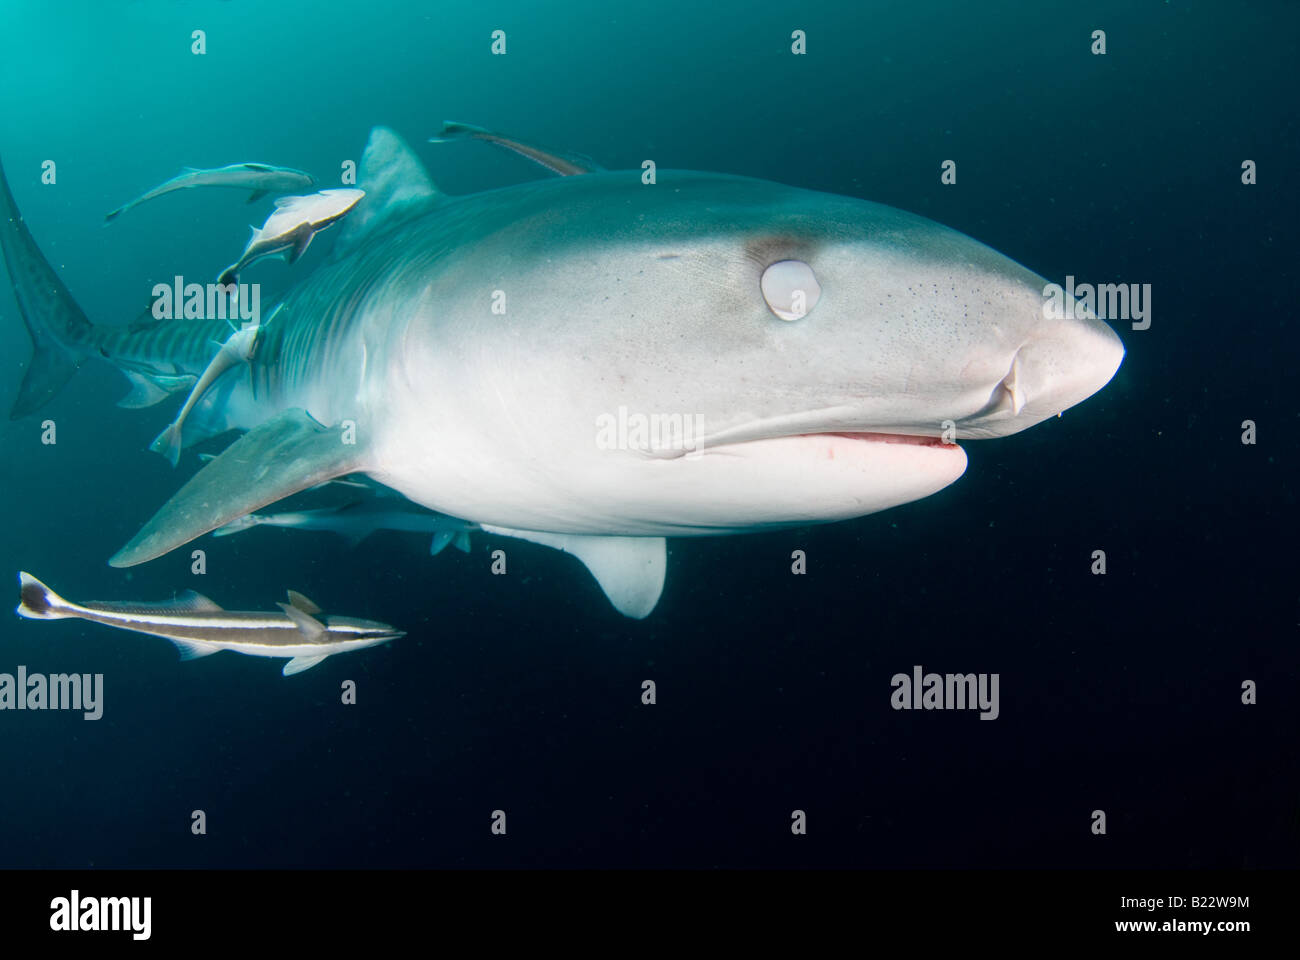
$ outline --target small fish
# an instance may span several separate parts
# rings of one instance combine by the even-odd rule
[[[441,143],[459,140],[475,139],[491,143],[512,151],[532,161],[561,176],[574,176],[600,171],[601,167],[590,159],[576,154],[564,154],[539,148],[474,125],[445,120],[439,134],[428,139],[430,143]]]
[[[289,658],[282,671],[286,677],[311,668],[331,655],[357,650],[402,637],[404,632],[380,622],[341,617],[315,618],[321,608],[300,594],[288,590],[289,603],[278,604],[283,613],[226,611],[206,597],[189,590],[172,600],[160,603],[118,602],[69,603],[39,580],[25,572],[19,572],[21,601],[16,613],[28,619],[80,619],[172,640],[185,660],[203,657],[225,650],[262,657]]]
[[[437,513],[398,509],[380,502],[357,501],[342,506],[296,512],[286,512],[268,515],[249,514],[214,531],[214,536],[226,536],[261,525],[332,532],[344,538],[353,546],[378,530],[393,530],[434,534],[430,549],[430,555],[437,555],[450,543],[463,552],[470,550],[469,531],[479,529],[477,524]]]
[[[182,427],[189,413],[216,380],[230,368],[239,364],[248,363],[256,353],[264,326],[260,324],[248,324],[233,333],[225,342],[194,385],[188,397],[174,421],[157,436],[149,449],[164,455],[173,465],[177,466],[182,446]]]
[[[289,264],[295,263],[307,248],[316,233],[327,228],[347,214],[366,194],[360,189],[339,188],[324,190],[305,196],[284,197],[276,201],[276,207],[261,229],[253,227],[250,240],[239,260],[224,270],[218,279],[219,284],[237,283],[239,271],[260,259],[286,254]]]
[[[185,168],[182,173],[107,214],[105,220],[111,222],[125,212],[143,202],[178,190],[196,187],[224,187],[251,190],[247,203],[251,203],[270,193],[283,193],[308,189],[315,185],[315,180],[310,174],[294,169],[258,163],[240,163],[212,169]]]

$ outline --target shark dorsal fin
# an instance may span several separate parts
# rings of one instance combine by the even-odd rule
[[[366,193],[342,224],[335,248],[335,256],[342,256],[354,249],[367,236],[379,233],[389,225],[425,209],[437,201],[439,194],[420,161],[407,143],[396,132],[386,127],[378,126],[373,128],[361,159],[357,186]]]
[[[310,615],[320,614],[323,609],[301,593],[293,590],[287,591],[289,601],[292,606]]]

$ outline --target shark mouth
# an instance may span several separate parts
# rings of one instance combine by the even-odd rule
[[[958,445],[954,442],[948,442],[939,437],[904,434],[899,434],[872,432],[848,432],[838,431],[834,432],[800,434],[800,436],[827,436],[874,443],[901,444],[907,444],[919,446],[957,449]]]
[[[900,445],[956,451],[962,450],[956,442],[946,441],[937,436],[874,431],[818,430],[796,431],[787,432],[757,432],[753,435],[732,431],[690,444],[640,451],[657,459],[675,459],[684,455],[708,454],[713,452],[730,453],[752,444],[764,444],[784,440],[805,440],[828,439],[851,441],[865,445]]]

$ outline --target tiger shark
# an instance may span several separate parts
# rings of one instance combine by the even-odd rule
[[[1117,334],[1085,310],[1066,320],[1044,315],[1044,278],[975,240],[929,220],[876,203],[732,175],[666,170],[644,183],[641,171],[588,171],[459,197],[443,195],[396,132],[374,128],[359,164],[363,198],[340,229],[333,256],[285,294],[257,355],[213,384],[186,424],[186,444],[232,429],[245,432],[195,474],[109,562],[118,568],[140,564],[291,494],[348,474],[361,473],[438,513],[570,553],[585,563],[617,610],[634,619],[650,615],[664,589],[667,537],[727,535],[851,519],[926,497],[958,480],[968,463],[960,442],[1014,435],[1083,401],[1111,380],[1125,353]],[[15,402],[14,415],[29,413],[54,396],[85,357],[98,357],[161,388],[202,372],[226,322],[179,320],[146,330],[92,325],[37,248],[4,183],[2,248],[35,351]]]

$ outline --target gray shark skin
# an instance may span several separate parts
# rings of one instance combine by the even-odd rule
[[[1008,436],[1056,415],[1103,388],[1123,361],[1123,346],[1108,325],[1094,318],[1048,319],[1042,310],[1045,279],[969,237],[928,220],[871,202],[722,174],[662,170],[651,185],[636,170],[573,175],[456,198],[440,195],[396,133],[376,127],[363,156],[359,186],[366,191],[329,261],[286,294],[247,375],[214,383],[186,427],[186,442],[233,427],[248,432],[193,477],[110,562],[124,567],[147,561],[287,495],[350,473],[362,473],[438,513],[572,553],[586,564],[618,611],[638,619],[652,612],[664,587],[667,537],[730,534],[850,519],[922,498],[957,480],[967,463],[959,440]],[[191,340],[212,338],[212,325],[194,322],[112,339],[55,292],[29,319],[37,355],[18,402],[25,411],[51,396],[85,355],[172,375],[200,375],[208,357]],[[38,298],[26,280],[41,255],[24,231],[3,244],[20,303]]]

